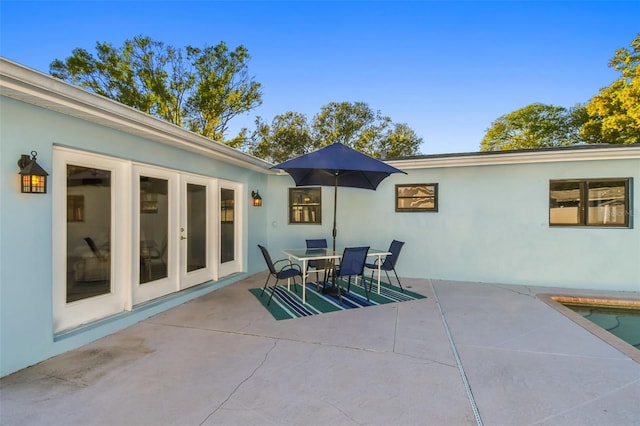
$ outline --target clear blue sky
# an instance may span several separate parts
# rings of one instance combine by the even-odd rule
[[[640,30],[640,1],[569,2],[397,1],[296,1],[284,2],[262,1],[24,1],[0,0],[0,55],[47,74],[51,61],[68,57],[76,46],[92,51],[97,40],[118,45],[139,34],[177,47],[215,45],[223,41],[232,49],[242,43],[252,56],[248,70],[263,87],[263,106],[232,122],[233,132],[244,126],[251,128],[256,114],[269,122],[276,115],[291,111],[306,114],[309,120],[327,103],[362,101],[398,123],[405,123],[424,139],[421,154],[477,151],[486,130],[497,117],[535,102],[567,107],[586,101],[619,76],[606,65],[617,48],[628,47]]]

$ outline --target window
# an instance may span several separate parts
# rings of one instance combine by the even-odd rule
[[[396,201],[396,212],[438,212],[438,183],[429,183],[427,184],[406,184],[396,185],[396,193],[395,197]]]
[[[321,224],[321,187],[310,187],[308,188],[289,188],[289,224]]]
[[[630,227],[629,215],[630,209],[630,200],[629,196],[630,178],[608,178],[604,179],[587,179],[551,180],[549,188],[549,226],[595,226],[618,227]]]

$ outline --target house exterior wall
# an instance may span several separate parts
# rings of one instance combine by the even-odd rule
[[[629,228],[549,227],[549,179],[632,177],[631,195],[633,212],[637,217],[640,205],[640,158],[628,159],[542,162],[518,164],[410,169],[407,175],[392,175],[382,182],[376,191],[347,188],[338,188],[337,230],[337,247],[364,245],[386,249],[394,238],[406,242],[396,267],[400,276],[451,280],[623,291],[640,291],[640,230],[637,221]],[[332,240],[333,188],[322,188],[322,225],[289,225],[287,217],[287,188],[295,185],[289,176],[270,176],[269,180],[268,237],[273,251],[304,245],[304,238],[326,238]],[[439,183],[438,212],[395,213],[395,185],[404,183]],[[566,152],[569,159],[574,152]],[[400,164],[391,164],[402,169]]]
[[[288,220],[288,189],[294,185],[289,175],[276,175],[267,164],[226,147],[211,147],[208,141],[163,122],[0,59],[0,203],[0,376],[10,373],[99,338],[165,310],[267,269],[256,244],[266,244],[275,259],[282,249],[300,247],[306,238],[331,238],[333,217],[333,188],[322,188],[322,225],[289,225]],[[640,156],[637,149],[628,155],[592,159],[566,151],[566,161],[558,157],[548,161],[533,152],[534,161],[504,161],[488,164],[475,157],[459,164],[389,162],[409,174],[389,176],[375,191],[347,188],[338,188],[337,247],[357,244],[386,249],[393,238],[406,242],[396,269],[404,277],[640,292],[640,231],[634,218],[640,210]],[[243,238],[242,272],[192,287],[149,302],[119,314],[58,334],[54,333],[53,313],[55,254],[53,200],[56,194],[50,180],[47,194],[20,194],[17,160],[35,149],[38,162],[53,177],[67,172],[55,168],[54,153],[61,147],[240,183],[246,205],[240,218]],[[549,179],[631,177],[632,226],[628,229],[550,227],[548,221]],[[395,184],[438,183],[438,213],[395,213]],[[250,207],[250,192],[257,189],[263,197],[263,207]],[[498,153],[491,158],[506,158]]]
[[[0,324],[1,371],[2,376],[94,340],[198,296],[232,283],[264,269],[262,261],[255,252],[247,249],[263,240],[265,209],[249,207],[251,189],[262,189],[267,182],[264,174],[159,143],[6,97],[0,98],[0,161],[2,173],[0,180]],[[54,146],[61,146],[237,182],[246,185],[242,195],[246,200],[247,206],[241,219],[245,238],[243,258],[244,272],[179,292],[108,319],[102,320],[63,335],[54,335],[52,314],[53,280],[52,202],[54,189],[50,178],[46,194],[20,194],[17,161],[21,155],[36,150],[38,163],[52,176],[66,170],[54,170],[52,161]]]

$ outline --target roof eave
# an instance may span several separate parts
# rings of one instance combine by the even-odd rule
[[[24,102],[118,130],[228,163],[264,173],[273,174],[270,163],[237,150],[222,143],[214,141],[109,99],[21,65],[0,56],[0,94]]]
[[[402,170],[450,167],[466,167],[475,166],[562,162],[640,158],[640,143],[631,145],[605,145],[581,147],[569,147],[558,149],[544,149],[469,153],[433,155],[391,159],[385,162]]]

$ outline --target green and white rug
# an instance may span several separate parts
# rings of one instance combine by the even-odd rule
[[[295,291],[292,283],[291,291],[287,291],[286,284],[278,285],[269,306],[266,306],[272,291],[271,287],[267,288],[261,298],[262,288],[248,289],[272,315],[277,320],[296,318],[343,310],[426,298],[427,297],[406,289],[402,292],[399,287],[394,286],[381,281],[381,293],[377,294],[377,282],[374,283],[367,299],[361,281],[357,285],[352,282],[350,292],[343,294],[341,302],[338,295],[322,294],[322,285],[318,290],[315,282],[307,282],[306,295],[306,304],[302,304],[302,284],[295,284],[297,292]],[[347,288],[347,282],[343,281],[343,288]]]

